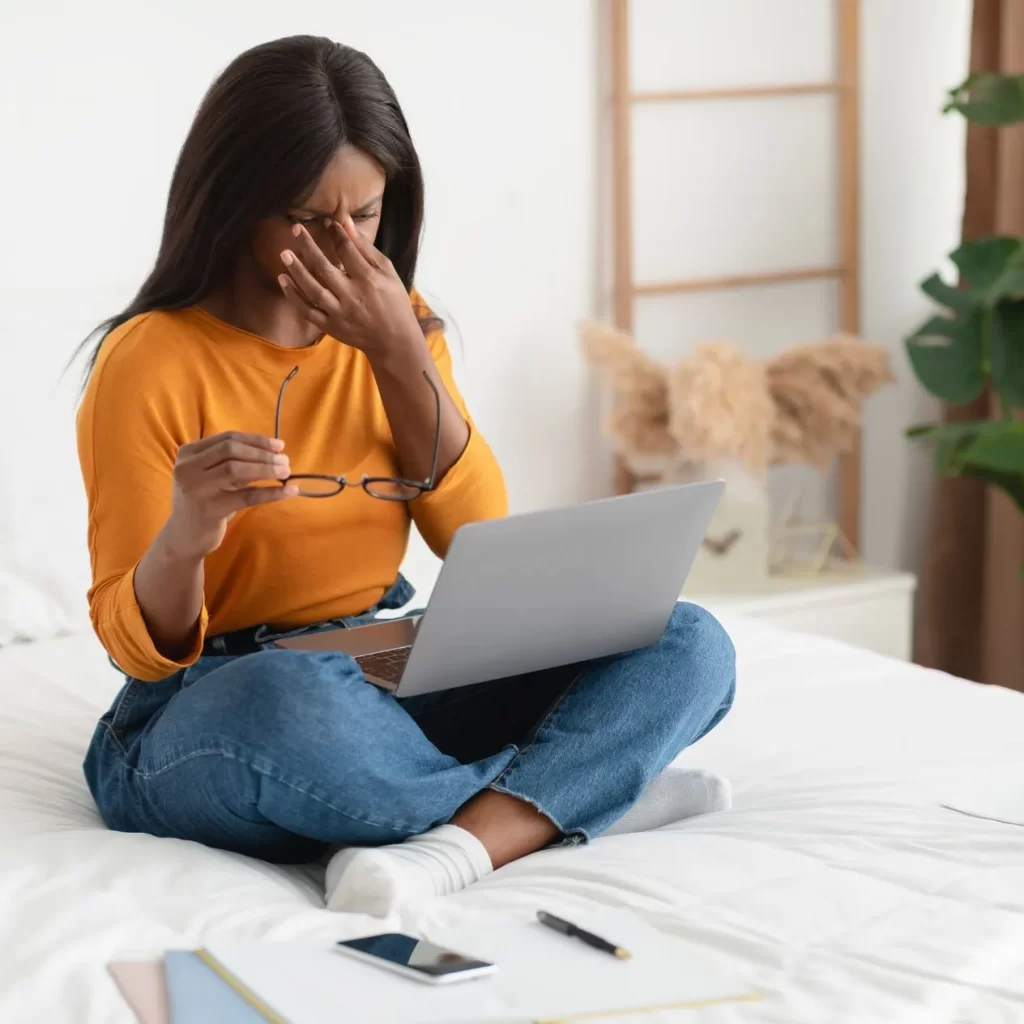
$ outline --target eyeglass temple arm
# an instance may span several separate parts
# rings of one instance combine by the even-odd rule
[[[433,490],[436,484],[441,438],[441,402],[438,388],[428,372],[424,370],[424,376],[434,393],[436,416],[436,424],[434,450],[430,475],[426,482],[428,490]]]
[[[287,384],[298,373],[299,367],[297,366],[291,370],[282,383],[279,390],[276,406],[273,437],[280,440],[280,423],[283,400]]]
[[[431,490],[435,487],[439,460],[439,454],[441,439],[441,402],[438,388],[428,372],[424,370],[423,374],[434,394],[436,419],[435,440],[430,474],[426,482],[426,490]],[[274,438],[280,439],[280,421],[284,395],[288,382],[298,373],[299,367],[297,366],[291,370],[282,383],[278,395],[275,412],[274,433]]]

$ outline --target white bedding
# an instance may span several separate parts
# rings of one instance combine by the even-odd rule
[[[1024,695],[977,686],[817,639],[777,633],[749,623],[729,622],[739,651],[739,698],[728,720],[682,759],[726,774],[734,781],[735,809],[651,833],[598,840],[587,848],[546,851],[499,871],[479,886],[392,923],[413,927],[481,911],[529,912],[538,906],[571,914],[584,903],[626,907],[712,953],[766,998],[761,1003],[649,1016],[643,1020],[778,1022],[971,1022],[1024,1020],[1024,828],[960,815],[938,806],[948,795],[1011,793],[1024,776]],[[90,634],[0,649],[0,1023],[131,1021],[103,967],[108,959],[156,956],[166,948],[194,946],[218,934],[338,938],[368,930],[366,918],[333,915],[323,909],[320,879],[314,869],[283,869],[183,842],[109,833],[98,822],[79,767],[94,721],[120,684]]]

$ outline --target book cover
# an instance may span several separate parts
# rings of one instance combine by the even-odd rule
[[[190,951],[167,951],[164,961],[171,1024],[267,1024],[267,1019],[252,1006],[198,956]]]

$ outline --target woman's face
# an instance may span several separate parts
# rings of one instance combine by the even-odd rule
[[[341,146],[309,195],[300,205],[284,211],[283,215],[269,216],[258,222],[252,234],[251,250],[254,261],[265,283],[275,291],[280,292],[276,277],[285,270],[280,254],[294,245],[292,226],[301,222],[331,261],[337,263],[338,259],[324,222],[328,218],[340,222],[347,215],[351,216],[358,230],[373,243],[377,235],[386,176],[384,170],[371,156],[351,145]]]

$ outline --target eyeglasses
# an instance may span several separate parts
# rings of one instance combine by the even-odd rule
[[[322,474],[292,474],[282,483],[292,483],[299,487],[299,497],[323,498],[335,496],[348,486],[359,486],[372,498],[389,501],[409,501],[435,489],[441,436],[441,414],[439,393],[436,385],[426,371],[423,375],[433,392],[437,424],[433,449],[433,455],[430,475],[426,480],[418,481],[400,477],[363,477],[359,482],[347,481],[345,477]],[[280,438],[281,411],[286,388],[289,382],[298,373],[299,367],[295,366],[282,382],[277,399],[274,429],[274,438]]]

